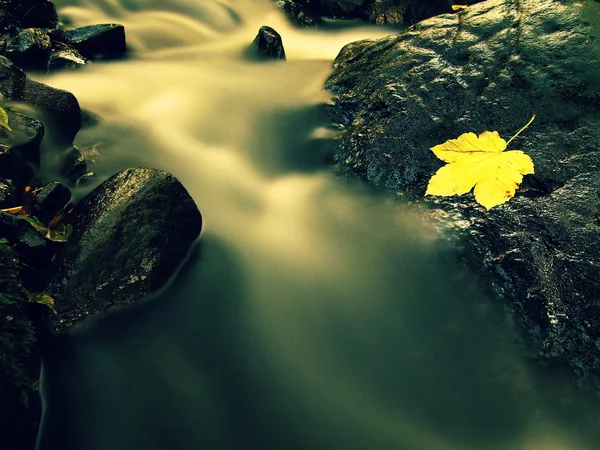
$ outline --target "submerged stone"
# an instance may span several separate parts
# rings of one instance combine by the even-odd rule
[[[87,172],[87,164],[85,156],[76,146],[70,146],[60,153],[61,160],[59,174],[66,179],[74,183],[78,178]]]
[[[267,26],[262,26],[252,44],[252,45],[256,50],[259,57],[269,59],[276,59],[285,60],[286,58],[281,36],[272,28]]]
[[[48,60],[47,67],[48,71],[64,69],[73,69],[83,67],[91,62],[74,49],[67,48],[65,49],[53,49]]]
[[[184,258],[200,232],[202,223],[201,215],[193,200],[178,180],[170,174],[161,170],[146,168],[130,168],[119,173],[103,183],[84,198],[75,208],[70,216],[73,233],[56,259],[56,272],[53,276],[49,290],[55,298],[57,315],[54,325],[58,329],[72,324],[88,316],[104,313],[112,308],[134,302],[162,286],[174,272]]]
[[[80,187],[87,186],[97,181],[97,176],[95,172],[91,171],[88,171],[78,177],[75,181],[75,185],[76,187]]]
[[[406,199],[430,205],[432,221],[441,216],[446,235],[453,235],[458,243],[454,257],[477,273],[490,294],[510,305],[539,362],[568,372],[582,385],[600,393],[600,175],[600,111],[597,106],[600,89],[600,2],[557,2],[549,0],[524,0],[514,3],[497,0],[487,0],[457,14],[445,14],[421,22],[401,33],[381,40],[356,42],[346,46],[335,60],[333,73],[325,85],[336,94],[336,126],[345,130],[337,148],[336,167],[341,174],[362,179]],[[514,199],[488,212],[475,203],[472,194],[448,198],[423,198],[431,176],[443,165],[429,149],[465,132],[497,131],[506,139],[520,129],[535,112],[537,119],[508,149],[523,149],[534,161],[536,174],[526,176]]]

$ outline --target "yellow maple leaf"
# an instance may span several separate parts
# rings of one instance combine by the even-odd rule
[[[534,165],[530,157],[520,150],[504,151],[509,143],[519,135],[535,118],[534,114],[530,121],[507,142],[499,136],[497,131],[485,131],[478,136],[471,132],[462,134],[456,139],[452,139],[430,148],[437,157],[448,164],[440,168],[431,178],[425,195],[444,196],[460,195],[468,193],[474,188],[475,200],[487,209],[503,204],[513,197],[522,180],[523,174],[534,174]]]

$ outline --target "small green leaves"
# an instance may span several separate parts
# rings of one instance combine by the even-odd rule
[[[35,217],[23,216],[16,216],[20,219],[25,220],[34,228],[41,234],[48,239],[52,241],[59,242],[66,242],[72,231],[72,227],[69,223],[68,225],[60,224],[56,229],[52,229],[45,226]]]
[[[9,125],[9,120],[8,115],[5,109],[1,107],[0,108],[0,127],[3,127],[10,131],[12,131],[11,127]]]
[[[36,303],[44,305],[51,309],[55,313],[54,305],[55,305],[54,299],[50,296],[46,294],[33,293],[27,292],[28,301],[32,303]]]

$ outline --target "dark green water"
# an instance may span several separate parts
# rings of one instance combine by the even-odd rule
[[[46,407],[38,450],[246,450],[372,450],[591,450],[599,447],[600,407],[568,387],[568,381],[530,366],[507,312],[478,292],[485,286],[444,260],[444,249],[452,245],[424,212],[369,193],[358,185],[337,180],[326,165],[328,131],[322,127],[317,106],[330,98],[321,90],[332,60],[343,44],[357,39],[386,35],[385,29],[336,28],[326,31],[293,31],[267,0],[127,1],[57,1],[75,25],[115,21],[125,24],[134,53],[130,59],[45,78],[44,82],[73,91],[83,107],[103,117],[104,123],[79,133],[78,146],[99,144],[105,152],[98,169],[102,179],[131,164],[146,164],[171,171],[185,184],[202,211],[206,222],[201,241],[174,282],[162,292],[133,307],[89,323],[61,339],[45,359],[43,385]],[[286,63],[255,64],[243,60],[244,49],[264,23],[281,32],[289,59]]]

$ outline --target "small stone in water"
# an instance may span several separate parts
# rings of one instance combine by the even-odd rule
[[[285,60],[286,58],[281,36],[272,28],[267,26],[262,26],[253,42],[253,46],[257,49],[259,56],[266,59],[278,59]]]

